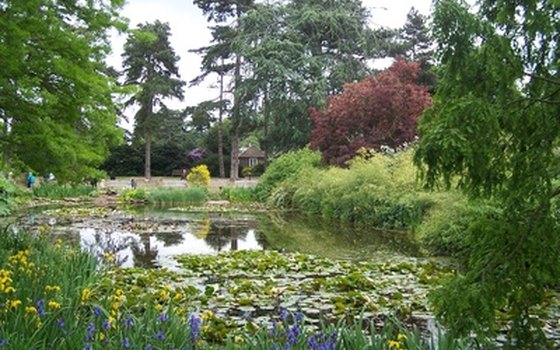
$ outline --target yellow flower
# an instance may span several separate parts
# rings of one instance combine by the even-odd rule
[[[57,310],[55,309],[60,309],[61,305],[58,302],[54,301],[49,301],[48,303],[48,307]]]
[[[203,312],[201,316],[201,319],[204,320],[212,318],[214,315],[213,311],[207,310]]]
[[[47,293],[52,291],[56,292],[60,292],[61,291],[61,287],[59,286],[55,286],[57,285],[53,286],[47,285],[45,288],[45,292],[47,292]]]
[[[400,342],[395,340],[389,340],[388,343],[388,347],[391,349],[402,350],[403,348],[401,346]]]
[[[238,335],[237,334],[234,338],[234,342],[236,343],[240,343],[244,342],[244,341],[243,337],[242,337]]]
[[[14,308],[14,309],[18,307],[22,304],[21,300],[10,300],[9,303],[10,308]]]
[[[407,336],[405,334],[399,333],[397,337],[397,340],[400,342],[402,342],[407,339]]]
[[[36,308],[33,306],[29,306],[25,307],[25,313],[29,313],[34,314],[37,312]]]
[[[209,331],[210,327],[209,325],[204,325],[202,328],[203,333],[207,333]]]
[[[159,299],[165,300],[169,299],[170,295],[169,296],[169,291],[165,289],[162,289],[159,293]]]
[[[90,299],[91,295],[91,290],[87,288],[83,290],[82,289],[81,297],[81,301],[82,303],[88,301]]]
[[[108,252],[104,252],[104,256],[106,260],[106,261],[111,263],[115,261],[115,256],[112,254]]]
[[[13,293],[15,292],[15,288],[12,287],[12,286],[10,286],[6,288],[5,289],[4,291],[6,294]]]
[[[174,301],[176,302],[180,301],[183,297],[183,294],[179,292],[176,292],[176,293],[173,298]]]

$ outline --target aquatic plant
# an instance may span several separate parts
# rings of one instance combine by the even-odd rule
[[[61,184],[55,183],[44,183],[39,186],[33,188],[33,193],[35,197],[44,198],[55,199],[59,199],[81,197],[87,197],[91,196],[95,194],[97,190],[92,186],[82,184],[70,185]]]
[[[148,193],[147,198],[148,202],[157,205],[199,205],[205,202],[208,198],[208,193],[207,188],[196,186],[185,188],[158,188]]]

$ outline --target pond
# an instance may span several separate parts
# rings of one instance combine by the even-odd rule
[[[97,254],[107,251],[114,253],[122,267],[161,267],[174,268],[178,266],[174,257],[183,254],[216,254],[222,252],[241,250],[272,250],[287,252],[311,254],[334,259],[355,260],[385,260],[396,257],[415,257],[420,255],[418,244],[403,232],[390,232],[375,230],[358,230],[326,223],[292,214],[284,214],[204,212],[187,212],[177,208],[165,208],[141,207],[125,209],[90,207],[38,207],[19,217],[16,226],[33,231],[48,226],[53,233],[69,240],[78,240],[83,248]]]

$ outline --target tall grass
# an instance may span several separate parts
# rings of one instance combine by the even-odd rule
[[[257,200],[257,196],[255,188],[245,187],[226,187],[221,190],[220,197],[234,203],[245,202],[251,202]]]
[[[44,198],[55,199],[59,199],[81,197],[86,197],[91,196],[96,193],[96,189],[92,186],[81,184],[73,185],[69,185],[54,183],[45,183],[38,186],[33,189],[33,193],[35,197]]]
[[[203,187],[194,186],[192,187],[176,189],[172,188],[158,188],[148,193],[147,198],[148,202],[157,205],[200,205],[208,200],[208,190]]]
[[[412,150],[394,155],[386,155],[378,154],[368,159],[356,158],[347,169],[332,167],[327,169],[308,167],[300,171],[299,175],[287,179],[274,189],[269,199],[270,203],[277,206],[293,208],[328,219],[359,226],[363,226],[402,229],[414,227],[420,224],[424,214],[432,203],[430,195],[422,191],[416,181],[417,177],[416,170],[412,162]]]

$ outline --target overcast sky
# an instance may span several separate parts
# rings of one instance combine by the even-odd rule
[[[188,82],[200,74],[200,56],[189,52],[189,50],[208,45],[211,37],[207,28],[208,24],[200,9],[193,4],[191,0],[128,0],[123,10],[122,15],[130,20],[130,27],[134,28],[140,23],[153,22],[157,20],[169,23],[171,30],[170,42],[176,53],[180,56],[179,69],[182,79]],[[402,27],[405,22],[408,11],[413,6],[421,13],[426,15],[430,13],[431,0],[363,0],[364,6],[371,11],[371,26],[386,26],[394,28]],[[184,101],[171,103],[170,108],[182,108],[188,105],[195,105],[202,101],[215,98],[218,93],[217,89],[211,87],[214,77],[209,77],[207,82],[203,83],[199,86],[186,88]],[[113,52],[107,61],[117,69],[121,68],[121,55],[126,37],[114,35],[112,39],[113,45]]]

